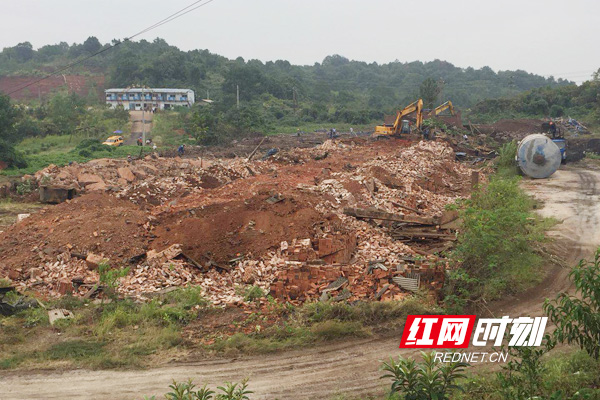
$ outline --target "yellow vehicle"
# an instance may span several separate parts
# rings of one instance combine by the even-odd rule
[[[456,115],[455,112],[453,105],[451,101],[446,101],[446,102],[437,107],[432,111],[430,115],[436,116],[445,111],[445,110],[449,110],[452,116]]]
[[[405,107],[404,109],[398,111],[396,118],[393,124],[385,124],[376,126],[373,136],[386,136],[397,135],[401,133],[407,134],[411,132],[411,122],[404,118],[413,113],[415,113],[415,121],[412,125],[416,130],[420,129],[423,121],[423,99],[418,99],[418,100]]]
[[[124,144],[123,136],[110,136],[106,141],[101,144],[105,145],[118,147]]]

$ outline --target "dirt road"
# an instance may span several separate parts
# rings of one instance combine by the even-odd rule
[[[379,379],[379,361],[398,354],[399,331],[397,337],[391,339],[352,341],[310,349],[267,356],[217,360],[173,365],[145,371],[80,371],[29,373],[5,373],[0,379],[0,399],[140,399],[146,394],[163,394],[172,379],[181,380],[192,378],[199,383],[207,382],[211,385],[249,377],[254,399],[329,399],[338,393],[347,393],[351,398],[383,391],[387,384]],[[600,242],[599,218],[600,214],[600,172],[569,168],[558,172],[548,180],[524,181],[524,187],[546,204],[540,212],[545,216],[551,216],[563,222],[556,225],[551,233],[557,240],[553,248],[571,264],[583,257],[589,257]],[[554,267],[542,284],[524,294],[501,303],[494,310],[495,314],[522,316],[540,314],[542,302],[545,298],[569,287],[566,268]]]
[[[125,139],[125,144],[130,145],[135,145],[138,138],[143,136],[144,125],[145,123],[146,139],[151,137],[150,133],[152,128],[153,113],[149,112],[135,111],[130,111],[131,131],[130,137]]]

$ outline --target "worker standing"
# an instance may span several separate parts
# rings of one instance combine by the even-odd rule
[[[183,144],[179,146],[178,150],[178,154],[181,158],[184,154],[185,150],[185,144]]]
[[[556,126],[554,122],[552,121],[550,121],[549,124],[549,130],[551,134],[553,139],[556,138]]]

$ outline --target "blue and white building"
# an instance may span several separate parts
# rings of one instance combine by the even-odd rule
[[[190,107],[195,103],[194,91],[189,89],[151,88],[117,88],[105,90],[106,103],[115,108],[120,105],[127,110],[150,110],[155,109],[159,110],[172,109],[179,106],[186,107]]]

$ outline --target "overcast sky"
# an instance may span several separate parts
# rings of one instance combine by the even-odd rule
[[[332,54],[340,54],[351,59],[370,62],[447,60],[457,66],[479,68],[486,65],[495,70],[520,69],[547,76],[552,75],[580,82],[589,78],[592,72],[600,68],[600,0],[452,0],[362,0],[214,0],[208,4],[182,17],[138,37],[150,40],[159,37],[184,50],[201,48],[231,58],[270,60],[284,59],[296,64],[313,64]],[[12,46],[28,40],[35,48],[64,41],[81,43],[89,36],[96,36],[104,43],[132,35],[190,4],[194,0],[148,0],[138,1],[116,0],[3,0],[0,15],[0,47]]]

